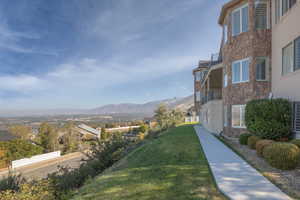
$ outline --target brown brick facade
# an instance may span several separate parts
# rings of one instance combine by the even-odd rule
[[[265,98],[269,95],[270,91],[271,75],[271,64],[269,61],[269,70],[267,73],[267,81],[256,81],[256,57],[267,57],[271,60],[271,29],[263,30],[256,30],[254,22],[254,0],[246,0],[229,9],[226,15],[224,22],[228,27],[228,38],[227,43],[223,46],[222,51],[224,70],[223,70],[228,76],[228,84],[226,88],[223,88],[223,100],[224,106],[227,106],[228,113],[227,119],[228,125],[224,129],[224,133],[229,136],[237,136],[247,130],[238,128],[232,128],[231,113],[231,105],[243,105],[252,99]],[[233,37],[231,33],[231,25],[230,14],[232,10],[239,7],[247,2],[249,6],[249,25],[248,32],[245,32]],[[232,84],[232,62],[239,60],[245,59],[250,58],[249,71],[249,82]]]

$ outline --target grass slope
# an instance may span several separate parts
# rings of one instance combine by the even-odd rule
[[[88,183],[80,189],[74,198],[76,200],[145,200],[191,200],[206,199],[213,200],[226,199],[216,188],[208,167],[205,157],[202,151],[197,137],[192,126],[182,126],[173,129],[165,133],[157,139],[151,141],[136,150],[123,159],[117,167],[104,173]]]

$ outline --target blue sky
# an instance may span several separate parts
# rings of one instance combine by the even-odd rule
[[[37,0],[33,1],[19,0],[13,3],[9,0],[1,0],[0,7],[0,107],[8,109],[73,108],[90,108],[106,104],[127,102],[138,103],[167,98],[186,96],[192,94],[193,90],[192,70],[197,64],[198,60],[209,58],[210,54],[218,51],[221,38],[221,29],[218,25],[217,21],[221,7],[226,1],[222,0],[72,0],[65,1],[59,0]]]

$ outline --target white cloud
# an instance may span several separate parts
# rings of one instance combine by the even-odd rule
[[[23,92],[35,90],[40,89],[40,85],[42,81],[38,78],[33,76],[27,75],[19,75],[15,76],[9,75],[11,76],[0,76],[0,89],[3,90],[12,91]]]
[[[20,41],[24,39],[37,40],[41,39],[41,36],[36,33],[28,32],[20,32],[12,30],[11,30],[4,20],[0,20],[0,48],[10,51],[20,53],[30,54],[34,54],[51,55],[56,57],[57,53],[46,50],[37,49],[30,47],[26,47],[22,45],[20,45]]]

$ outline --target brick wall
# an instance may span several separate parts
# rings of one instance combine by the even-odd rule
[[[264,98],[268,96],[270,91],[271,69],[270,66],[267,75],[269,81],[256,81],[256,57],[264,56],[269,58],[271,61],[271,30],[256,30],[254,22],[254,0],[245,0],[244,2],[231,8],[227,14],[224,22],[228,27],[228,38],[227,43],[223,46],[222,51],[224,69],[224,73],[226,72],[228,76],[228,84],[226,88],[223,88],[223,100],[224,106],[227,106],[228,112],[228,126],[224,128],[224,133],[229,136],[237,137],[241,133],[246,131],[245,129],[231,128],[231,105],[237,105],[244,104],[253,99]],[[240,6],[248,1],[249,9],[249,31],[233,37],[231,35],[231,24],[230,15],[231,11]],[[232,84],[232,70],[231,68],[232,62],[246,58],[250,58],[249,73],[249,82],[243,83]]]

